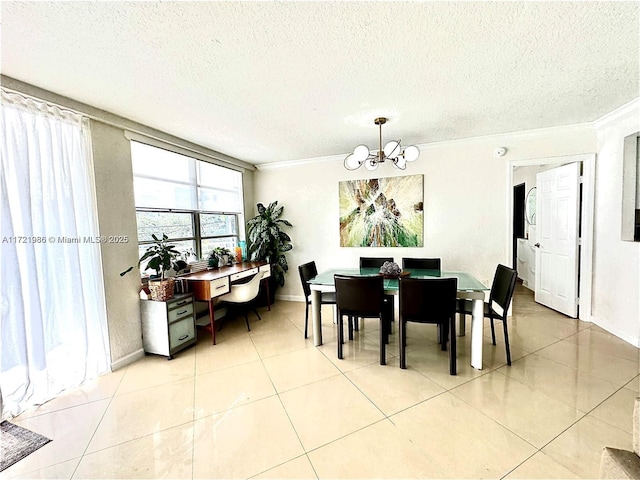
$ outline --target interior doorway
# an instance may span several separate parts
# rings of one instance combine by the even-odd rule
[[[517,227],[514,221],[515,209],[515,187],[522,182],[514,181],[514,172],[516,168],[524,166],[539,166],[540,170],[575,162],[582,162],[582,195],[581,210],[580,267],[579,288],[579,320],[590,321],[591,315],[593,236],[593,227],[595,192],[595,154],[582,154],[578,155],[521,160],[513,160],[508,163],[508,213],[507,246],[508,258],[512,259],[516,258],[518,245],[514,245],[515,231]]]
[[[526,184],[523,182],[513,187],[513,232],[512,239],[513,237],[512,254],[512,268],[517,268],[517,244],[519,238],[524,238],[525,234],[525,204]]]

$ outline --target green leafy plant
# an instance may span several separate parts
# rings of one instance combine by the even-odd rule
[[[169,239],[166,234],[162,234],[162,239],[158,238],[154,233],[152,236],[154,243],[147,248],[145,252],[140,258],[137,267],[140,268],[141,264],[148,260],[146,268],[154,270],[163,282],[166,271],[172,268],[176,260],[182,256],[181,252],[177,251],[174,244],[169,243]],[[136,266],[132,266],[120,273],[121,277],[132,270]]]
[[[289,235],[282,230],[282,226],[293,227],[289,221],[281,218],[285,206],[278,206],[278,201],[273,201],[267,208],[261,203],[257,203],[258,215],[248,221],[247,228],[248,256],[253,260],[261,260],[269,262],[272,267],[272,274],[279,285],[283,286],[285,282],[285,274],[288,270],[288,265],[285,253],[293,248]]]
[[[228,248],[219,246],[214,248],[211,252],[208,257],[208,262],[210,266],[215,267],[219,266],[223,266],[223,256],[226,255],[229,259],[231,256],[231,252]]]

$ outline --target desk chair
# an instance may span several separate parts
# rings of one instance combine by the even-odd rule
[[[353,330],[352,317],[371,318],[378,318],[380,323],[380,365],[386,365],[386,345],[388,338],[389,326],[385,324],[389,321],[384,312],[384,280],[382,276],[352,276],[335,274],[334,278],[338,319],[337,351],[339,360],[343,358],[343,316],[347,315],[349,319],[349,339],[353,340]]]
[[[449,355],[451,375],[457,375],[456,354],[456,337],[455,324],[457,285],[457,278],[443,278],[423,279],[407,277],[400,277],[399,282],[399,308],[400,312],[399,329],[399,342],[400,368],[406,369],[406,350],[407,322],[429,323],[438,325],[441,332],[439,336],[441,349],[446,350],[447,339],[450,341]]]
[[[511,365],[511,359],[508,335],[507,320],[508,311],[512,298],[515,286],[517,274],[515,270],[500,264],[497,267],[490,292],[489,301],[484,303],[484,317],[490,319],[492,338],[492,344],[496,345],[494,325],[494,319],[503,321],[503,326],[506,350],[507,365]],[[457,312],[462,315],[472,315],[472,300],[458,299]],[[500,306],[502,314],[495,310],[494,305]]]
[[[385,262],[392,262],[394,261],[393,257],[360,257],[359,264],[360,269],[365,268],[375,268],[379,269]],[[394,318],[394,295],[384,295],[385,317],[389,318],[388,326],[390,328]],[[356,316],[355,321],[355,330],[358,330],[358,320]]]
[[[252,302],[255,300],[259,293],[260,282],[265,273],[266,272],[260,271],[246,283],[232,284],[230,288],[230,292],[219,297],[218,300],[231,306],[241,308],[244,312],[244,314],[247,330],[250,331],[250,325],[248,317],[248,310],[251,308],[260,321],[261,318],[256,309],[252,306]],[[219,328],[219,330],[222,326],[222,323]]]
[[[402,269],[412,269],[410,268],[421,269],[436,270],[441,273],[441,258],[402,258]]]
[[[311,290],[308,281],[316,277],[318,273],[315,261],[312,261],[299,266],[298,268],[306,303],[305,320],[304,337],[306,340],[308,333],[308,327],[309,307],[311,303]],[[335,292],[321,292],[321,304],[336,304],[336,297]]]

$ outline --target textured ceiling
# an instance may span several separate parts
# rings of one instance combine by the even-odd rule
[[[590,122],[639,96],[639,2],[147,2],[25,2],[1,1],[2,74],[128,118],[253,164],[346,154],[360,143],[377,146],[377,128],[372,122],[377,115],[391,118],[383,130],[385,140],[402,137],[404,144],[418,144],[561,125]]]

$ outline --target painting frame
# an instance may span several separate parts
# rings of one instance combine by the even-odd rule
[[[339,201],[340,247],[424,247],[424,174],[413,175],[340,181],[338,186]]]

